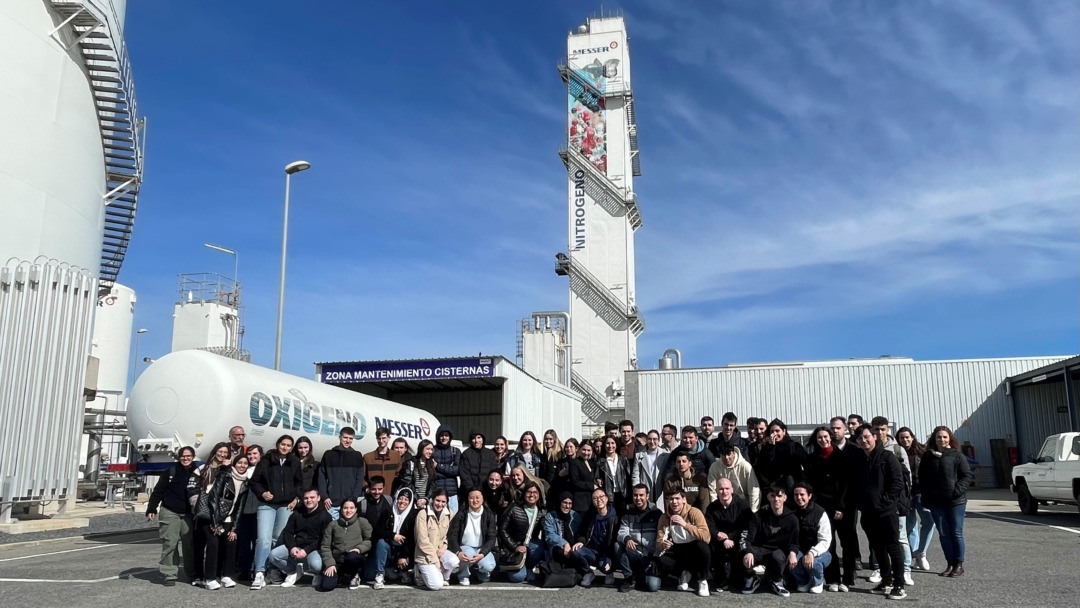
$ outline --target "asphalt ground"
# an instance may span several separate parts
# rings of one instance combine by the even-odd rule
[[[887,601],[868,593],[872,585],[862,580],[851,593],[797,594],[785,600],[759,590],[754,597],[724,593],[705,598],[667,588],[655,594],[640,592],[621,594],[609,588],[544,590],[533,586],[496,583],[466,587],[453,586],[439,593],[392,585],[379,592],[367,587],[319,594],[305,584],[289,590],[274,586],[255,592],[243,587],[210,591],[185,585],[164,587],[156,570],[159,548],[155,534],[144,530],[123,534],[94,535],[82,538],[10,545],[0,552],[0,606],[108,606],[112,608],[158,606],[201,606],[208,603],[241,602],[266,608],[297,606],[297,602],[316,602],[321,606],[408,606],[416,608],[488,602],[497,595],[499,604],[518,607],[583,605],[593,603],[674,607],[719,602],[751,606],[781,603],[796,605],[863,606]],[[915,585],[909,589],[908,603],[936,604],[953,608],[963,606],[1075,606],[1079,605],[1080,515],[1074,507],[1050,507],[1031,517],[1003,508],[969,512],[966,522],[967,574],[959,579],[942,579],[934,573],[914,572]],[[945,565],[936,538],[928,556],[933,569],[939,570]]]

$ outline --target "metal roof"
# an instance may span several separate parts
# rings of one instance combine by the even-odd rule
[[[1011,385],[1023,385],[1041,381],[1053,376],[1064,375],[1065,371],[1075,371],[1080,370],[1080,355],[1056,362],[1006,379]]]
[[[358,360],[320,361],[313,363],[317,365],[350,364],[381,363],[400,363],[423,362],[434,362],[447,361],[476,358],[485,358],[498,359],[510,361],[501,355],[488,355],[478,354],[476,355],[467,355],[444,357],[422,358],[396,359],[380,359]]]

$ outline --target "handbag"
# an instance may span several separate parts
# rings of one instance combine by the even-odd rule
[[[198,496],[193,512],[195,520],[212,520],[211,494],[207,492],[201,492]]]

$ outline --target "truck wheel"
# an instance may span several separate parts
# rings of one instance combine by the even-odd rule
[[[1026,483],[1019,485],[1017,492],[1018,494],[1018,504],[1022,513],[1028,515],[1033,515],[1037,514],[1039,505],[1037,501],[1032,497]]]

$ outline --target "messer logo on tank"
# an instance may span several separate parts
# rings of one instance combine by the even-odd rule
[[[249,417],[252,424],[257,427],[276,427],[282,429],[329,436],[337,436],[342,428],[348,426],[354,428],[356,440],[360,440],[366,435],[367,423],[366,418],[360,413],[346,409],[325,405],[320,406],[308,400],[299,389],[289,389],[292,398],[258,392],[253,393],[250,398]]]

